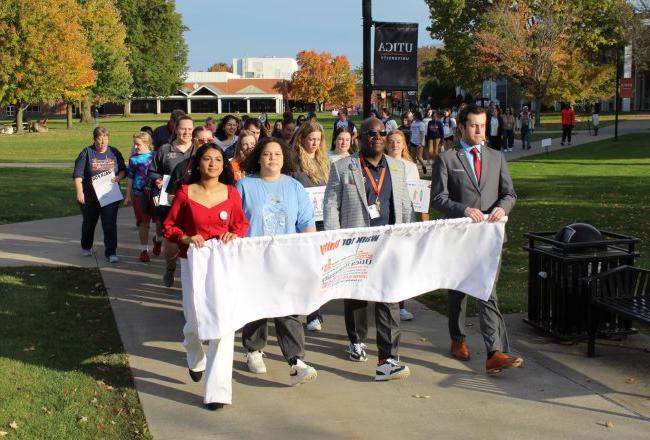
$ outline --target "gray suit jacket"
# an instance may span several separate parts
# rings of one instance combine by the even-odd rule
[[[431,194],[431,207],[445,214],[447,218],[459,218],[464,216],[464,212],[467,207],[476,208],[487,214],[495,207],[502,207],[508,215],[513,207],[517,198],[508,169],[506,159],[502,153],[485,146],[481,147],[481,181],[478,183],[462,147],[458,146],[452,150],[448,150],[436,156],[433,167]]]
[[[370,226],[370,221],[363,174],[358,153],[339,160],[332,164],[324,199],[324,230],[330,230]],[[396,224],[416,221],[406,182],[406,172],[405,165],[400,161],[385,156],[387,161],[392,183],[392,198]]]

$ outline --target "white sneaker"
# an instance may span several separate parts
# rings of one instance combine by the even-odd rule
[[[258,350],[247,353],[246,358],[247,356],[247,366],[250,372],[257,374],[263,374],[267,372],[266,366],[263,360],[263,352]]]
[[[406,378],[410,375],[410,371],[407,365],[400,365],[400,363],[393,358],[389,358],[381,365],[377,365],[376,370],[375,381],[385,381],[395,379],[399,379]]]
[[[363,362],[367,361],[366,346],[364,343],[350,343],[348,347],[349,359],[353,361],[359,362]]]
[[[306,329],[309,331],[320,331],[322,330],[322,326],[320,320],[317,318],[311,321],[306,325]]]
[[[93,255],[92,249],[83,249],[82,247],[81,255],[84,257],[89,257]]]
[[[405,308],[401,308],[399,313],[400,315],[400,320],[403,321],[408,321],[413,320],[414,316],[412,313]]]
[[[293,386],[310,382],[314,381],[317,377],[317,371],[312,367],[303,362],[302,360],[298,359],[296,364],[290,368],[290,373],[291,385]]]

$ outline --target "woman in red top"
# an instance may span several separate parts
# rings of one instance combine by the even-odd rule
[[[242,237],[246,234],[249,224],[243,211],[241,199],[235,187],[232,169],[222,150],[215,143],[208,143],[199,148],[193,161],[190,184],[181,186],[174,199],[170,210],[164,222],[164,235],[168,240],[179,244],[179,255],[181,259],[181,275],[183,295],[183,309],[186,321],[183,331],[185,339],[183,344],[186,350],[189,373],[193,381],[198,382],[206,371],[204,403],[211,411],[231,403],[232,387],[232,367],[234,347],[234,334],[215,340],[210,340],[207,360],[203,350],[196,323],[190,270],[187,261],[187,251],[190,244],[200,248],[208,239],[220,239],[224,244],[238,237]]]

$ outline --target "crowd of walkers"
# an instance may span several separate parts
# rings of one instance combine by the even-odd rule
[[[75,162],[74,183],[83,218],[81,244],[83,256],[92,256],[94,228],[101,217],[104,233],[105,255],[110,263],[117,263],[117,213],[120,201],[101,205],[93,187],[93,178],[107,171],[114,172],[113,183],[127,178],[124,206],[133,205],[141,248],[139,259],[145,263],[151,260],[149,244],[150,224],[154,223],[152,254],[163,255],[166,264],[162,279],[166,288],[174,285],[179,263],[186,321],[183,331],[189,374],[195,382],[205,377],[204,403],[212,410],[231,403],[232,362],[234,335],[209,342],[207,358],[199,339],[192,300],[192,285],[186,258],[189,246],[201,247],[206,240],[215,238],[227,243],[236,238],[312,232],[323,230],[385,225],[416,220],[405,182],[420,179],[418,163],[427,174],[427,162],[453,148],[456,139],[463,134],[464,117],[476,107],[465,108],[403,113],[399,126],[386,109],[365,121],[358,129],[345,110],[340,111],[333,127],[331,146],[327,146],[323,127],[314,113],[295,118],[289,111],[271,125],[266,114],[257,118],[226,115],[219,122],[210,117],[200,126],[181,110],[174,110],[165,124],[155,129],[144,127],[134,135],[131,155],[126,163],[119,150],[109,146],[109,130],[98,126],[93,133],[93,144],[83,149]],[[375,380],[387,380],[409,376],[409,368],[398,361],[399,321],[414,319],[404,305],[375,303],[378,358]],[[274,317],[278,342],[288,366],[291,385],[316,379],[317,371],[305,362],[305,338],[303,324],[298,316]],[[495,150],[512,151],[515,129],[521,130],[523,146],[530,149],[529,134],[533,127],[533,118],[526,107],[517,118],[511,109],[491,108],[484,126],[488,145]],[[358,362],[366,361],[367,302],[344,300],[349,359]],[[263,350],[267,342],[267,318],[244,325],[242,336],[248,370],[259,375],[266,372]],[[327,187],[323,221],[317,221],[305,188]],[[318,332],[323,327],[323,315],[319,309],[306,317],[305,329]],[[359,200],[335,192],[349,190],[340,182],[355,182],[353,173],[363,174],[363,185],[353,192]],[[501,363],[492,370],[513,367],[512,359],[499,357]]]

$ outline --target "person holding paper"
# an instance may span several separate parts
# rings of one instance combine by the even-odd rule
[[[484,146],[487,118],[485,109],[474,104],[469,104],[459,112],[458,125],[461,137],[459,145],[436,156],[432,175],[431,206],[451,218],[469,217],[476,223],[484,221],[493,222],[498,221],[509,214],[516,201],[516,195],[508,169],[505,155]],[[505,321],[497,305],[496,280],[491,297],[486,301],[479,301],[480,326],[487,352],[486,369],[489,374],[498,373],[504,369],[521,367],[524,361],[521,357],[508,355],[509,346]],[[449,330],[451,338],[451,353],[453,357],[463,361],[469,360],[470,354],[466,341],[465,319],[467,298],[466,293],[450,290],[448,294],[449,314]]]
[[[193,153],[192,132],[193,134],[193,121],[191,117],[184,115],[176,119],[174,130],[170,142],[163,145],[157,150],[151,163],[149,168],[148,175],[149,179],[159,191],[166,191],[163,187],[163,183],[165,176],[171,176],[173,170],[182,161],[191,157]],[[174,282],[176,263],[178,252],[178,246],[174,243],[164,239],[164,254],[166,262],[166,268],[163,278],[163,284],[167,287],[171,287]],[[160,223],[164,222],[165,217],[169,211],[169,205],[157,205],[156,215]],[[173,200],[173,196],[168,198],[170,204]],[[157,237],[155,241],[160,241],[162,237]]]
[[[250,224],[247,236],[251,237],[310,232],[316,232],[313,209],[304,187],[296,180],[288,175],[294,171],[294,164],[291,150],[283,140],[272,138],[265,138],[259,142],[243,163],[242,168],[248,175],[235,184],[242,198],[244,211]],[[312,381],[317,378],[317,371],[303,361],[305,341],[304,329],[297,315],[274,318],[278,342],[285,359],[288,363],[290,380],[292,386]],[[267,318],[245,324],[242,331],[242,342],[247,351],[247,366],[251,372],[259,374],[267,373],[263,358],[263,351],[268,337]]]
[[[387,133],[383,123],[378,118],[368,118],[362,123],[360,152],[339,160],[332,165],[324,199],[324,225],[326,230],[366,227],[411,222],[415,220],[412,204],[409,197],[406,179],[406,168],[403,163],[384,154]],[[377,331],[378,361],[374,380],[381,381],[408,377],[410,373],[409,368],[399,362],[398,354],[400,335],[399,323],[400,319],[398,303],[375,303],[375,316]],[[367,360],[366,347],[368,328],[367,310],[369,302],[360,300],[346,299],[344,303],[345,323],[350,343],[348,348],[350,360],[362,362]]]
[[[170,241],[178,244],[181,261],[181,280],[183,295],[183,309],[186,322],[183,329],[189,374],[193,381],[198,382],[205,371],[205,384],[204,403],[209,410],[216,410],[232,402],[232,368],[234,345],[234,333],[217,340],[210,340],[207,359],[198,336],[197,313],[194,307],[192,279],[187,259],[188,246],[202,247],[206,240],[215,239],[221,240],[225,244],[238,237],[243,237],[247,232],[249,224],[244,214],[239,194],[233,185],[234,179],[229,163],[220,147],[213,143],[208,143],[200,147],[192,164],[192,172],[188,185],[182,185],[175,198],[164,222],[164,237]]]
[[[104,174],[115,175],[110,179],[112,184],[118,186],[112,190],[119,192],[119,182],[125,175],[125,163],[122,155],[118,149],[109,146],[109,131],[103,127],[96,127],[93,131],[93,144],[83,149],[76,159],[73,174],[73,178],[77,202],[80,206],[82,215],[81,246],[83,256],[92,256],[92,251],[95,228],[100,217],[104,234],[105,256],[111,264],[119,261],[117,254],[117,215],[121,198],[106,204],[100,203],[93,184],[93,178],[97,178]]]
[[[326,152],[325,136],[321,125],[313,119],[309,119],[299,127],[294,137],[293,149],[297,159],[296,164],[296,171],[291,175],[297,180],[306,188],[315,187],[321,187],[326,185],[329,174],[330,162]],[[320,308],[307,316],[307,330],[312,331],[318,331],[322,330],[323,317]],[[316,230],[323,231],[323,223],[320,221],[316,221]]]

